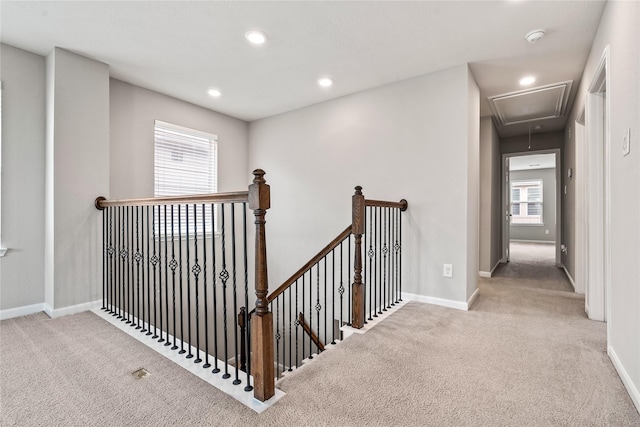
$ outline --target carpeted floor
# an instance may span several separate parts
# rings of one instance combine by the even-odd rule
[[[411,425],[456,426],[640,426],[640,417],[606,355],[606,324],[585,319],[583,297],[536,282],[535,277],[522,280],[505,275],[502,271],[494,278],[480,280],[480,295],[470,312],[411,302],[365,334],[353,336],[278,383],[287,395],[262,414],[258,414],[172,363],[89,312],[53,320],[39,314],[0,322],[0,426],[82,426],[329,425],[337,426],[360,425],[404,426]],[[130,373],[144,366],[152,375],[139,381]],[[517,267],[516,259],[507,268]]]

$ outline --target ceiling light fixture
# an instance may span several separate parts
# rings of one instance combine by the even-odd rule
[[[260,31],[253,30],[245,33],[245,37],[250,43],[258,45],[264,44],[266,41],[266,34]]]
[[[537,29],[531,31],[525,35],[526,40],[531,44],[535,43],[542,38],[545,34],[545,30],[543,29]]]
[[[530,85],[536,81],[535,77],[531,76],[527,76],[522,78],[519,80],[520,85],[525,86]]]
[[[326,77],[319,77],[317,81],[320,86],[325,87],[329,87],[333,85],[333,79],[325,76]]]
[[[221,96],[221,92],[217,89],[209,89],[208,92],[209,95],[216,98]]]

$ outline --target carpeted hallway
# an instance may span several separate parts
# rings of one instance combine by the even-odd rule
[[[545,274],[520,279],[512,275],[515,270],[534,272],[515,257],[492,278],[480,280],[480,295],[470,312],[411,302],[365,334],[353,336],[278,383],[287,395],[262,414],[257,414],[136,341],[89,312],[52,320],[40,314],[0,322],[0,424],[4,426],[139,426],[272,425],[395,426],[418,425],[453,426],[640,426],[640,417],[606,354],[605,324],[588,320],[584,314],[584,298],[559,287]],[[153,374],[140,381],[129,374],[142,366]]]

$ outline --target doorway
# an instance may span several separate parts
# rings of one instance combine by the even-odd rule
[[[510,262],[513,256],[539,254],[541,259],[548,259],[551,265],[561,267],[561,210],[561,157],[560,148],[530,152],[503,154],[503,186],[502,190],[503,222],[502,263]]]

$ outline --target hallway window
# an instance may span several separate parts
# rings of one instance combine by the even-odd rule
[[[542,211],[543,203],[543,182],[540,178],[535,180],[519,181],[513,181],[511,185],[511,202],[512,224],[520,224],[543,225]]]
[[[217,136],[212,134],[155,120],[154,191],[155,196],[172,196],[217,193]],[[205,209],[204,219],[200,209],[194,217],[192,210],[194,206],[189,206],[189,232],[193,233],[197,230],[192,226],[196,221],[198,233],[202,233],[203,219],[207,224],[207,234],[212,231],[210,209]],[[155,212],[156,231],[159,235],[164,233],[164,214]],[[182,232],[186,232],[186,216],[183,215],[180,224]],[[177,220],[174,224],[174,232],[178,231]],[[185,205],[180,208],[184,213]],[[169,212],[167,221],[171,220]],[[169,224],[166,229],[171,229]]]

